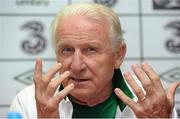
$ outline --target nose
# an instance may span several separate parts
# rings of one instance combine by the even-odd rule
[[[76,74],[78,74],[86,68],[86,63],[85,65],[83,54],[79,51],[75,51],[74,55],[73,56],[70,68],[70,71]]]

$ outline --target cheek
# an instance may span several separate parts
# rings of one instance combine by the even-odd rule
[[[99,71],[99,69],[102,69],[100,71],[105,71],[109,69],[110,70],[114,69],[114,64],[115,64],[114,60],[115,62],[114,57],[113,55],[107,55],[105,56],[98,56],[91,59],[89,59],[91,58],[87,59],[87,63],[91,68],[92,66],[92,69]]]
[[[114,60],[112,55],[107,55],[109,56],[104,57],[106,56],[99,57],[95,57],[97,58],[91,59],[89,58],[86,62],[88,66],[89,70],[92,70],[90,71],[94,73],[93,74],[99,79],[100,78],[107,78],[107,75],[109,79],[110,78],[112,73],[114,70]]]
[[[93,84],[95,88],[91,87],[93,89],[97,89],[95,90],[99,93],[106,88],[107,88],[111,87],[112,83],[110,82],[112,82],[112,78],[114,70],[113,64],[111,60],[111,64],[108,59],[107,61],[105,60],[93,60],[91,61],[90,61],[87,63],[90,71],[93,75]]]
[[[63,58],[58,58],[58,63],[59,61],[62,65],[61,70],[60,68],[60,73],[62,73],[68,70],[69,70],[71,62],[72,62],[71,59],[72,58],[68,58],[64,59],[65,58],[61,59]]]

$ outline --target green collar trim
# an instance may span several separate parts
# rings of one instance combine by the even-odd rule
[[[113,89],[118,88],[120,88],[126,95],[132,99],[134,97],[132,93],[128,87],[122,75],[122,73],[120,69],[115,69],[113,79]],[[118,101],[119,107],[121,111],[121,112],[125,109],[126,105],[127,104],[123,103],[116,95]]]
[[[114,70],[113,81],[113,92],[115,88],[120,88],[126,95],[132,99],[134,97],[132,93],[128,87],[123,77],[122,73],[120,69],[116,69]],[[121,111],[121,112],[125,109],[126,105],[125,103],[124,103],[116,96],[119,106],[119,107]],[[62,84],[59,89],[59,91],[63,90],[64,88]],[[66,97],[65,98],[66,100]]]
[[[112,93],[108,99],[107,99],[103,102],[96,105],[92,107],[85,105],[81,105],[72,101],[73,109],[74,109],[73,112],[72,118],[113,118],[115,117],[118,104],[118,101],[117,101],[115,93]]]

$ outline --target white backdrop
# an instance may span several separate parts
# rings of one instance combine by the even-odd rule
[[[50,33],[49,29],[51,21],[59,9],[65,5],[77,2],[94,2],[107,5],[113,9],[119,15],[124,33],[124,37],[127,43],[128,49],[126,58],[121,69],[123,70],[130,70],[131,63],[141,63],[145,61],[149,62],[161,77],[161,79],[165,88],[173,81],[180,81],[180,0],[0,0],[0,77],[0,117],[5,117],[12,100],[18,91],[31,84],[32,84],[32,78],[34,66],[34,59],[38,57],[42,58],[44,62],[44,73],[55,63],[55,57],[50,40]],[[180,117],[180,89],[177,90],[176,97],[176,106]]]

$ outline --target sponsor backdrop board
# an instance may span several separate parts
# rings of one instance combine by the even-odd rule
[[[56,63],[55,56],[50,39],[50,30],[49,30],[51,22],[57,12],[65,5],[80,2],[94,2],[100,4],[106,5],[114,10],[119,16],[124,34],[124,38],[128,48],[125,60],[121,67],[122,71],[129,70],[131,71],[131,64],[136,63],[141,63],[145,61],[149,62],[161,77],[162,82],[164,87],[167,88],[172,81],[180,81],[180,0],[0,0],[0,77],[0,117],[6,117],[10,104],[15,96],[20,90],[33,83],[32,76],[33,78],[34,61],[36,57],[42,58],[44,63],[44,72],[46,72],[50,66]],[[180,118],[180,89],[178,89],[176,93],[176,107]]]

